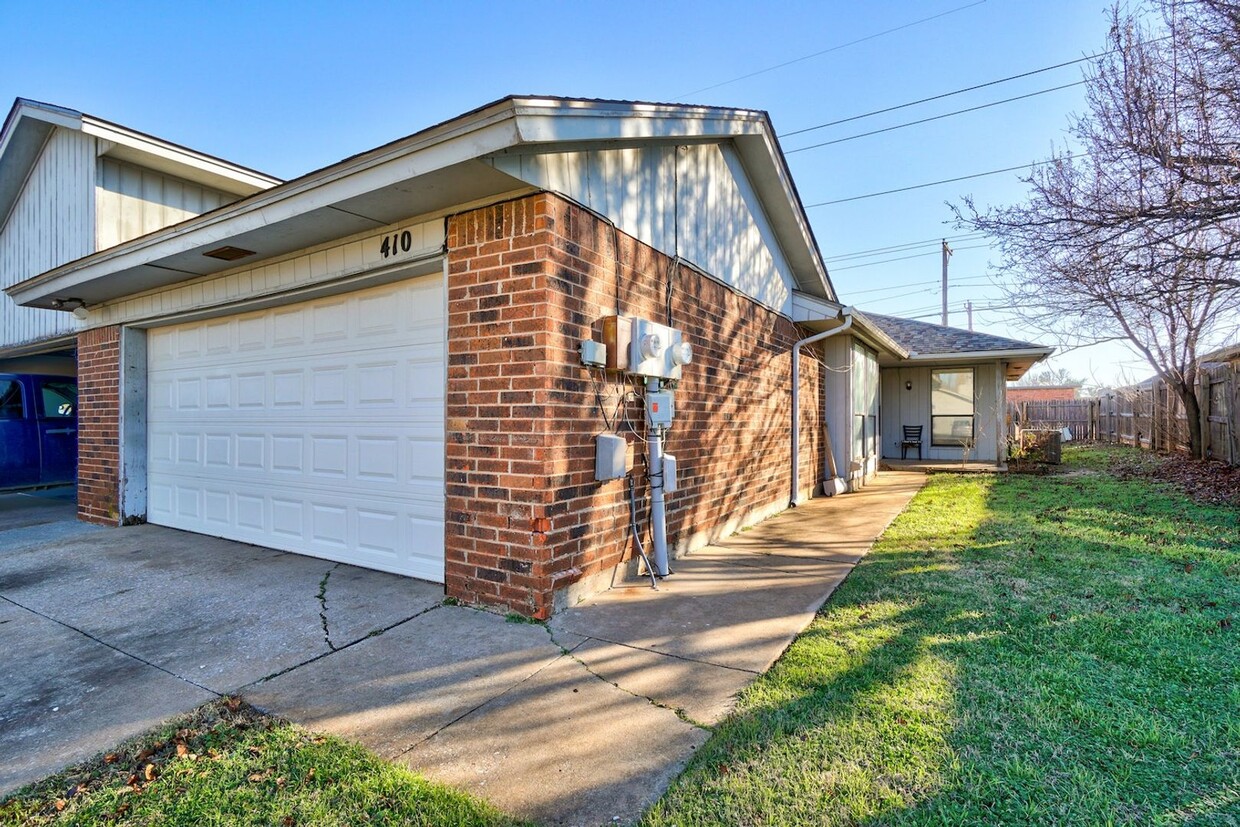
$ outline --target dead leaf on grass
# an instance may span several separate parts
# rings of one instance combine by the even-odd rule
[[[109,753],[104,756],[104,760],[105,764],[110,764],[114,763],[119,759],[119,755],[116,753]]]
[[[63,799],[57,799],[54,803],[55,809],[58,811],[63,811],[67,805],[67,801]]]
[[[183,757],[189,754],[189,750],[188,746],[184,743],[178,743],[176,749],[177,755]]]
[[[1191,562],[1184,565],[1184,572],[1188,574],[1192,573],[1194,569],[1194,566]]]
[[[145,780],[149,782],[154,780],[158,774],[154,764],[148,763],[145,767],[143,773]]]

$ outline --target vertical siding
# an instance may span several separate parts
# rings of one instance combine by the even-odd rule
[[[236,200],[236,196],[192,183],[110,158],[104,157],[99,159],[96,193],[97,214],[96,233],[97,249],[101,250],[212,210]]]
[[[793,276],[739,160],[730,144],[706,144],[680,147],[670,146],[596,150],[530,155],[500,155],[489,160],[497,169],[541,188],[564,194],[609,218],[623,230],[664,253],[674,253],[767,306],[790,314]]]
[[[887,367],[881,371],[881,413],[883,442],[880,453],[887,458],[900,458],[899,443],[902,437],[904,425],[923,425],[923,459],[958,460],[961,456],[960,448],[930,447],[931,373],[934,367]],[[977,442],[968,459],[980,461],[998,461],[1001,439],[1005,437],[997,378],[997,365],[992,362],[974,365],[950,366],[974,369],[975,422]],[[912,382],[912,390],[906,389],[905,382]]]
[[[94,139],[79,132],[55,128],[0,233],[0,286],[6,287],[93,252],[93,195],[95,155]],[[73,332],[74,318],[68,313],[19,307],[6,296],[0,296],[0,347],[31,342]]]

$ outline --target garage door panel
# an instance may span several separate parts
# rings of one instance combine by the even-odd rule
[[[443,489],[444,309],[442,280],[438,276],[236,317],[154,330],[148,339],[149,413],[148,429],[149,521],[433,580],[443,580]]]

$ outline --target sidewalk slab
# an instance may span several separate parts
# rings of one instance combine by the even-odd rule
[[[357,741],[387,759],[404,752],[564,655],[540,624],[510,623],[498,615],[462,607],[440,606],[386,632],[294,670],[243,689],[243,698],[259,709],[294,720],[303,725]]]
[[[671,711],[601,681],[569,656],[563,656],[525,681],[397,759],[432,779],[466,790],[505,811],[547,825],[585,825],[628,824],[658,798],[710,733],[681,720]]]

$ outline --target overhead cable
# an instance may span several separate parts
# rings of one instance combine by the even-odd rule
[[[997,106],[1083,85],[1087,82],[1083,80],[1075,82],[962,109],[866,132],[817,143],[784,151],[786,155],[837,144],[927,123],[959,115],[991,108]]]
[[[837,45],[800,57],[780,63],[676,96],[673,100],[678,100],[763,74],[868,41],[931,21],[983,4],[987,0],[974,0],[976,1],[946,11]]]
[[[1029,169],[1055,162],[1069,160],[1081,157],[1086,153],[1079,153],[1017,166],[919,184],[888,190],[844,198],[814,203],[805,205],[806,209],[838,204],[936,186],[1019,170]]]

